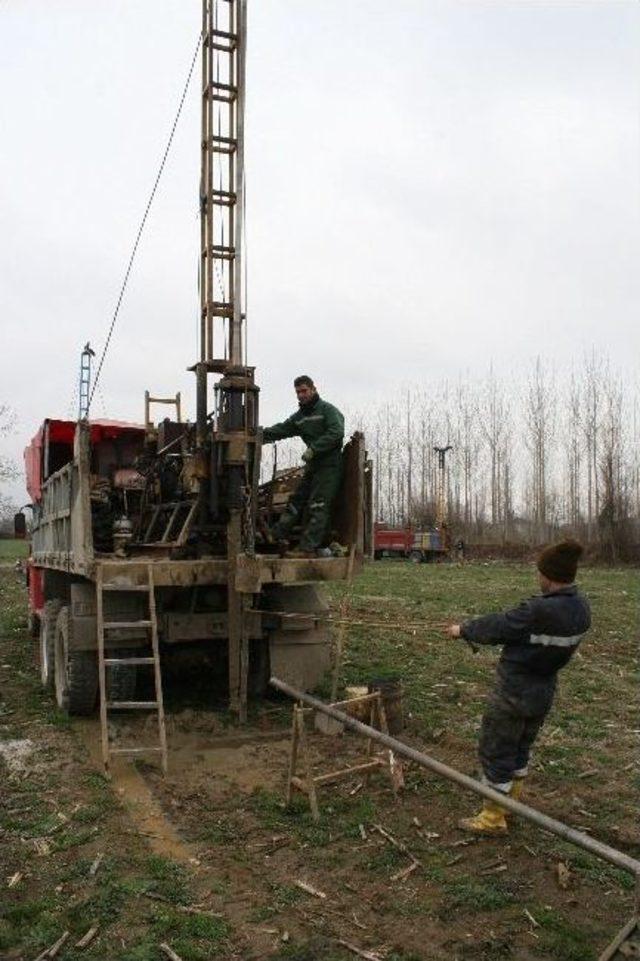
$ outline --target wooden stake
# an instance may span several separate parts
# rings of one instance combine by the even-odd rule
[[[298,731],[297,708],[294,704],[292,718],[292,735],[288,775],[286,790],[285,801],[286,806],[291,805],[292,795],[292,782],[296,773],[298,750],[298,740],[299,742]]]
[[[339,677],[342,664],[344,646],[347,624],[346,618],[350,607],[353,582],[355,551],[355,544],[352,544],[350,551],[347,570],[347,586],[345,594],[341,602],[340,609],[340,620],[336,644],[331,693],[331,702],[336,701],[339,682]]]
[[[319,813],[315,783],[312,773],[304,723],[304,712],[300,709],[296,707],[299,738],[299,745],[301,749],[304,770],[311,811],[314,821],[319,821]]]

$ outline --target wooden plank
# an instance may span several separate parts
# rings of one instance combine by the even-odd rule
[[[325,774],[313,776],[312,780],[315,786],[321,786],[345,778],[366,772],[370,772],[388,766],[381,760],[376,760],[364,763]],[[305,794],[309,794],[309,786],[306,780],[294,774],[290,779],[292,785]]]
[[[324,785],[343,778],[374,770],[386,766],[385,762],[379,759],[375,759],[371,761],[365,762],[325,774],[315,776],[313,779],[316,785]]]
[[[113,710],[142,710],[147,709],[149,710],[158,708],[158,703],[156,699],[155,701],[107,701],[106,704],[107,708]]]
[[[137,621],[113,621],[103,622],[104,629],[111,630],[143,628],[148,628],[152,626],[151,620],[139,620]]]
[[[97,569],[96,592],[96,600],[98,660],[100,711],[101,744],[103,765],[107,773],[109,765],[109,745],[107,711],[106,677],[104,640],[104,618],[102,585],[103,571],[102,566],[98,565]]]
[[[149,565],[148,569],[149,587],[149,608],[152,626],[151,639],[154,663],[154,675],[156,699],[158,714],[158,731],[162,757],[163,772],[166,774],[168,770],[168,759],[162,685],[157,618],[157,612],[155,592],[154,573],[153,565]]]
[[[153,657],[125,657],[123,658],[105,658],[104,662],[106,666],[121,665],[147,665],[154,664],[155,662]]]

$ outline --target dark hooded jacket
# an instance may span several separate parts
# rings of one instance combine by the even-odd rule
[[[461,636],[474,644],[504,645],[497,668],[497,692],[515,710],[527,716],[541,715],[549,711],[554,695],[558,671],[567,664],[577,649],[591,623],[590,607],[587,600],[573,584],[556,591],[532,597],[524,601],[517,607],[502,613],[492,614],[466,621],[461,627]]]

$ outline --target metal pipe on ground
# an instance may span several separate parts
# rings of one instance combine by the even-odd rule
[[[483,797],[498,803],[504,808],[543,829],[634,875],[640,884],[640,861],[528,806],[507,796],[386,734],[361,722],[308,694],[297,690],[276,677],[270,677],[271,686],[292,698],[298,700],[340,722],[346,727],[385,746],[399,755]]]

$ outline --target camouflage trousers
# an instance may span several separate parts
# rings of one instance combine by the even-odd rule
[[[494,691],[490,697],[487,708],[482,719],[478,750],[484,777],[490,784],[503,790],[508,791],[514,778],[526,776],[531,749],[548,713],[527,716],[517,711],[499,691]]]

